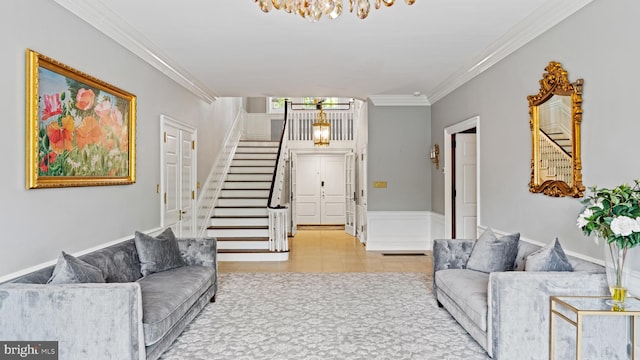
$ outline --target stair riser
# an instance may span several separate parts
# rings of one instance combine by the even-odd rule
[[[234,182],[226,181],[223,186],[223,190],[232,189],[263,189],[270,190],[271,182],[266,181],[258,182],[254,181],[240,182]]]
[[[232,173],[227,175],[227,180],[234,181],[268,181],[269,183],[273,180],[272,179],[273,174],[234,174]]]
[[[216,243],[218,249],[269,249],[269,241],[220,241]]]
[[[279,146],[279,142],[275,141],[256,141],[246,140],[242,140],[238,143],[238,147],[277,147]]]
[[[270,253],[233,253],[231,254],[227,253],[223,253],[217,254],[217,261],[248,261],[252,262],[269,261],[287,261],[289,257],[289,252],[272,252]]]
[[[269,237],[268,229],[209,229],[206,234],[211,237]]]
[[[236,154],[241,153],[262,153],[277,154],[278,148],[276,147],[238,147],[236,150]]]
[[[275,167],[275,164],[276,160],[262,160],[242,159],[234,159],[233,161],[232,159],[231,167],[240,166],[258,166],[256,167],[266,166]]]
[[[266,207],[267,205],[267,199],[247,199],[219,198],[218,201],[217,206],[224,207],[247,207],[247,206],[251,207],[255,206]]]
[[[254,166],[244,167],[231,166],[229,169],[229,173],[232,174],[273,174],[274,170],[274,166],[263,166],[265,167],[260,166],[252,167]]]
[[[212,218],[210,222],[210,226],[268,226],[269,223],[268,218]]]
[[[262,208],[214,208],[212,216],[263,216],[268,215],[266,207]]]
[[[245,198],[249,197],[256,198],[267,198],[269,195],[269,190],[245,190],[241,189],[235,190],[226,190],[222,189],[220,197],[227,198]]]
[[[238,159],[239,160],[250,159],[257,160],[255,159],[266,160],[275,160],[277,157],[277,153],[236,153],[234,156],[234,160]]]

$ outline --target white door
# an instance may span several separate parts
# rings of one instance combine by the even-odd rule
[[[455,183],[455,238],[464,239],[475,239],[477,236],[477,173],[476,134],[459,133],[455,135]]]
[[[161,182],[160,187],[161,195],[161,222],[163,227],[171,227],[176,236],[195,236],[195,216],[193,215],[195,207],[196,161],[196,151],[195,147],[196,137],[196,130],[163,115],[161,119],[161,163]]]
[[[289,190],[291,193],[290,199],[291,219],[291,235],[295,236],[297,229],[297,207],[296,209],[297,201],[297,197],[296,193],[297,185],[297,171],[296,173],[298,159],[297,158],[297,154],[291,152],[291,157],[290,164],[291,168],[290,171],[290,185]]]
[[[345,187],[346,182],[345,175],[345,156],[341,154],[339,155],[325,155],[321,157],[321,201],[320,212],[321,218],[319,223],[323,224],[341,225],[345,224],[345,198],[346,194]]]
[[[341,224],[345,224],[345,182],[344,155],[305,155],[297,155],[297,161],[295,194],[296,224]]]
[[[356,202],[355,165],[355,153],[350,153],[345,155],[345,228],[345,232],[352,236],[356,236]]]
[[[296,176],[297,182],[295,190],[296,206],[296,220],[297,224],[321,224],[321,216],[320,212],[321,208],[321,178],[320,174],[321,170],[321,164],[320,157],[311,155],[298,155],[298,162],[296,172]]]
[[[359,203],[357,207],[358,217],[358,233],[357,235],[361,243],[366,243],[367,217],[366,210],[367,212],[367,148],[365,147],[360,150],[360,158],[358,170],[358,186],[360,190],[359,197]]]

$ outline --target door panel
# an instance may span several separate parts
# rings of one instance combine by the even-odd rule
[[[321,194],[320,161],[316,156],[308,155],[299,155],[298,160],[296,194],[296,218],[298,224],[321,224],[321,208],[320,198]]]
[[[196,153],[195,148],[196,130],[181,124],[165,116],[161,116],[162,140],[162,153],[161,158],[162,164],[161,189],[163,194],[162,199],[162,226],[171,227],[177,236],[195,236],[195,218],[193,214],[195,207],[195,185]]]
[[[165,128],[164,157],[164,172],[165,176],[163,180],[165,185],[164,206],[164,226],[171,227],[174,231],[178,231],[177,225],[179,221],[180,213],[180,194],[178,173],[179,161],[178,149],[179,139],[179,132],[177,128]]]
[[[456,222],[456,238],[469,239],[477,238],[477,177],[476,134],[457,133],[456,136],[456,147],[455,151],[456,161],[455,180],[456,196],[455,200]]]
[[[322,186],[321,209],[321,224],[345,224],[345,171],[344,169],[345,159],[344,155],[330,155],[321,157],[321,166]]]

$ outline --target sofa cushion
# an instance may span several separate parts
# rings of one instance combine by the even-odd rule
[[[511,234],[498,238],[489,227],[477,240],[472,250],[467,263],[467,269],[485,272],[485,273],[507,271],[513,270],[514,264],[518,250],[519,233]]]
[[[87,283],[104,283],[105,279],[102,271],[97,267],[68,254],[63,251],[59,257],[56,265],[51,276],[47,282],[49,284]]]
[[[135,243],[141,266],[141,272],[143,276],[158,272],[172,269],[186,265],[181,255],[177,241],[171,229],[167,228],[162,233],[155,237],[136,231],[135,234]]]
[[[559,242],[557,237],[552,243],[536,251],[528,256],[525,263],[525,271],[572,271],[573,269]]]
[[[154,344],[162,338],[197,301],[215,281],[215,268],[203,266],[185,266],[149,275],[137,280],[141,288],[143,312],[143,323],[145,342],[147,346]]]
[[[487,297],[489,274],[487,273],[465,269],[449,269],[437,271],[435,275],[435,280],[438,292],[442,292],[458,305],[471,320],[483,331],[487,331],[487,308],[488,310]]]

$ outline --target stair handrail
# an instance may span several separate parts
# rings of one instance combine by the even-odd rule
[[[242,126],[243,120],[246,115],[246,111],[240,108],[229,131],[212,167],[199,194],[196,208],[197,214],[196,220],[197,222],[197,236],[205,236],[211,217],[212,217],[216,202],[221,192],[223,184],[228,172],[242,134]]]
[[[278,209],[282,207],[280,203],[283,188],[282,184],[284,181],[286,170],[285,168],[286,164],[286,151],[282,151],[288,147],[288,137],[284,135],[288,133],[288,112],[289,102],[285,100],[284,113],[284,123],[280,138],[276,161],[269,194],[268,203],[268,208],[273,209]],[[278,187],[277,191],[275,191],[277,185]]]

